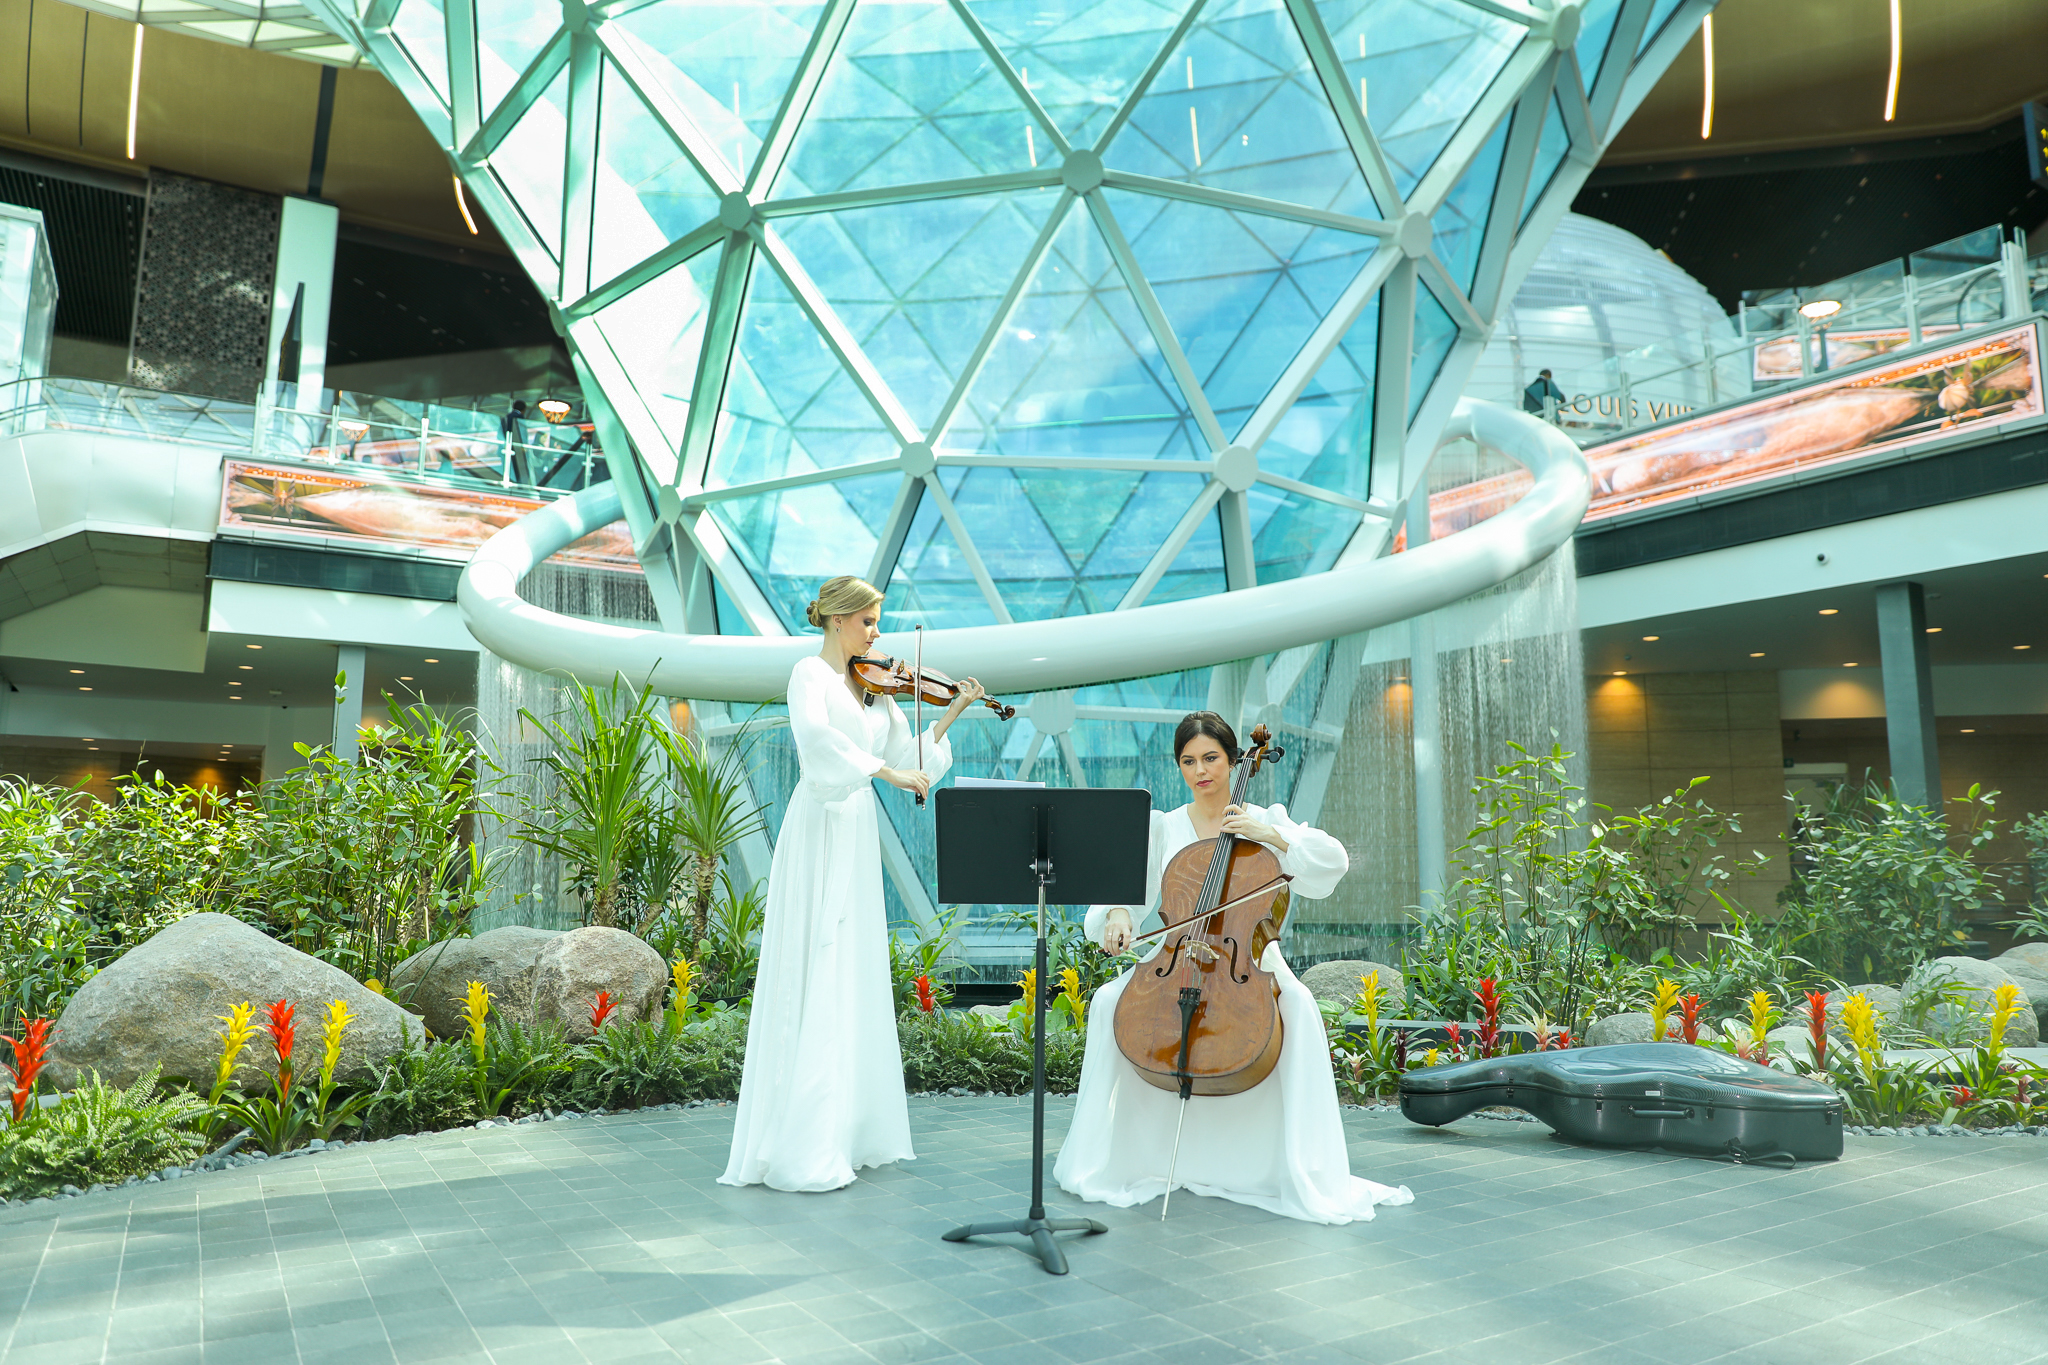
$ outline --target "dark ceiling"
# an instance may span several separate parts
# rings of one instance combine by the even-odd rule
[[[1701,281],[1731,311],[1743,290],[1817,285],[1993,224],[2026,230],[2048,219],[2048,192],[2030,181],[2018,115],[2012,121],[1981,133],[1760,154],[1599,167],[1575,201],[1574,210],[1634,232]]]
[[[337,247],[334,300],[329,333],[329,362],[337,365],[511,347],[558,344],[544,302],[530,280],[508,256],[470,251],[344,225]]]
[[[0,202],[42,210],[60,292],[54,327],[62,334],[124,345],[129,341],[144,204],[139,180],[117,189],[121,181],[109,175],[99,184],[78,177],[93,173],[63,166],[64,175],[41,173],[24,157],[19,165],[0,164]]]

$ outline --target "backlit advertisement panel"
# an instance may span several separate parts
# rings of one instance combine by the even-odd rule
[[[1594,489],[1586,523],[1887,452],[1895,453],[1973,431],[2039,416],[2044,407],[2036,331],[2029,324],[1905,360],[1760,399],[1586,449]],[[1442,537],[1485,520],[1513,503],[1531,483],[1520,470],[1431,495],[1432,536]]]
[[[380,480],[357,473],[229,460],[225,462],[220,523],[223,528],[257,528],[324,539],[351,538],[377,543],[473,552],[492,534],[546,504],[539,500],[510,494]],[[625,523],[616,522],[577,541],[551,558],[550,562],[639,572]]]

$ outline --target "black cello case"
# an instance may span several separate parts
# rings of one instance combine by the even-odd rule
[[[1418,1124],[1441,1126],[1487,1105],[1524,1109],[1568,1139],[1603,1145],[1662,1149],[1748,1161],[1836,1160],[1843,1152],[1843,1102],[1830,1086],[1708,1048],[1667,1042],[1626,1044],[1526,1053],[1407,1072],[1399,1087],[1403,1115]]]

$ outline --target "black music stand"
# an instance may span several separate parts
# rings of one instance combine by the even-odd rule
[[[1106,1224],[1087,1218],[1047,1219],[1044,1201],[1046,926],[1047,887],[1058,882],[1061,904],[1142,903],[1145,898],[1151,803],[1149,791],[1139,789],[1004,788],[948,788],[936,794],[938,900],[951,903],[1018,904],[1035,901],[1037,908],[1033,1018],[1034,1109],[1030,1207],[1026,1219],[958,1226],[943,1235],[948,1242],[995,1234],[1024,1234],[1048,1273],[1065,1275],[1069,1267],[1052,1234],[1060,1231],[1107,1232]]]

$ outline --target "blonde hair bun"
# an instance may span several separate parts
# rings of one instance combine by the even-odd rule
[[[821,585],[818,596],[807,607],[806,618],[813,627],[824,629],[831,617],[859,613],[879,603],[884,595],[863,579],[849,575],[835,578]]]

